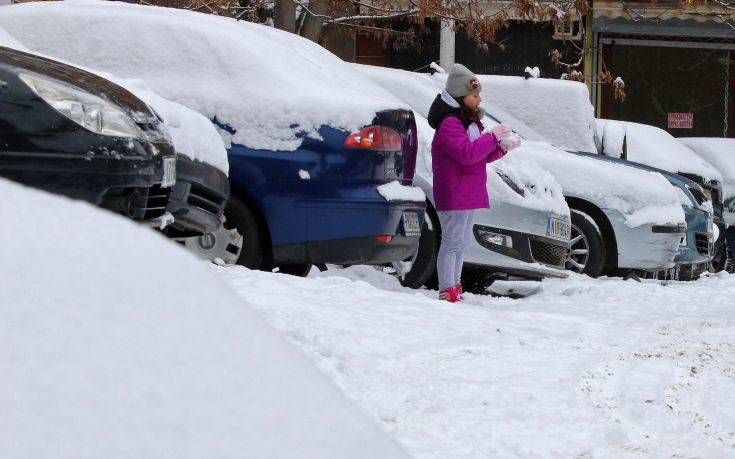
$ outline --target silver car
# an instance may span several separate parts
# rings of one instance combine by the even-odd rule
[[[570,208],[572,225],[571,248],[567,268],[593,276],[639,271],[651,272],[675,267],[674,259],[686,231],[685,218],[676,189],[660,174],[635,168],[623,162],[611,162],[597,154],[595,142],[595,121],[586,86],[577,82],[482,75],[483,98],[489,112],[531,141],[543,142],[547,147],[534,149],[538,154],[529,155],[556,178],[561,185]]]

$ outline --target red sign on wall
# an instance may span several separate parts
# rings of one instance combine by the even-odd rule
[[[672,129],[675,128],[693,128],[693,113],[668,113],[668,128]]]

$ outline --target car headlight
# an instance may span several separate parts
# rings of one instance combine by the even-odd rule
[[[522,196],[525,196],[525,191],[521,188],[506,175],[501,173],[496,172],[506,184],[509,187],[518,194]]]
[[[97,134],[116,137],[141,139],[144,135],[128,114],[115,104],[100,97],[67,84],[37,75],[24,73],[18,76],[31,90],[58,112],[84,128]]]

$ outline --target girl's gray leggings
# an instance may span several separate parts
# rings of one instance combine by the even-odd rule
[[[474,210],[453,210],[438,212],[442,233],[440,249],[438,254],[437,263],[439,286],[439,292],[460,283],[462,268],[466,251],[473,236],[472,230],[474,221]]]

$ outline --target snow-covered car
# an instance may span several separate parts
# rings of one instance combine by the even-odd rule
[[[115,2],[50,2],[12,5],[0,12],[0,25],[33,50],[109,72],[118,77],[141,79],[160,95],[200,112],[217,126],[228,150],[231,192],[222,230],[207,237],[206,256],[251,267],[305,275],[313,264],[384,263],[409,258],[418,247],[424,203],[412,201],[416,148],[415,119],[406,105],[317,44],[299,36],[254,23],[188,11]],[[394,182],[409,189],[390,193],[388,199],[379,189]]]
[[[538,147],[527,153],[526,157],[532,158],[554,177],[561,185],[571,212],[572,226],[572,245],[568,263],[570,269],[591,275],[610,274],[633,271],[654,272],[675,267],[674,259],[687,229],[678,191],[660,173],[631,166],[624,161],[613,162],[597,155],[594,116],[586,85],[574,82],[531,78],[479,75],[483,88],[483,104],[489,114],[510,126],[530,143],[538,141]],[[440,82],[447,76],[437,75]]]
[[[122,80],[109,74],[55,60],[32,52],[4,30],[0,29],[0,44],[8,47],[3,50],[8,72],[37,72],[20,77],[31,80],[31,87],[38,95],[36,101],[20,103],[12,98],[19,96],[18,91],[5,91],[5,100],[8,105],[3,112],[8,125],[17,125],[25,120],[42,118],[37,105],[54,107],[49,114],[66,117],[82,125],[83,129],[64,129],[64,133],[54,137],[54,146],[47,142],[42,148],[60,153],[77,155],[80,162],[64,164],[44,154],[32,158],[31,151],[26,147],[26,164],[37,169],[33,174],[13,164],[7,172],[29,184],[33,181],[44,189],[53,189],[66,195],[82,198],[114,211],[126,214],[136,219],[151,220],[171,237],[194,236],[217,230],[221,225],[220,218],[229,193],[227,177],[227,158],[223,143],[217,132],[202,115],[159,96],[138,80]],[[143,185],[149,175],[141,158],[126,158],[140,141],[150,143],[149,154],[158,162],[163,161],[169,165],[168,183],[148,189]],[[28,125],[21,129],[25,136],[36,136]],[[94,143],[83,136],[91,137],[101,144],[90,149],[85,147]],[[125,115],[134,121],[125,133]],[[46,169],[53,177],[44,177],[40,169]],[[69,178],[74,169],[79,173],[76,179]],[[29,110],[36,109],[37,116],[31,116]],[[160,159],[174,153],[176,158]],[[50,123],[58,128],[64,123]],[[77,114],[80,110],[86,114],[82,117]],[[30,145],[39,143],[29,139]],[[54,164],[44,164],[44,159]],[[127,170],[122,163],[129,163]]]
[[[708,257],[714,272],[724,268],[726,252],[724,243],[725,227],[723,216],[723,201],[722,176],[718,170],[664,130],[654,126],[622,121],[597,119],[596,126],[598,151],[605,155],[645,165],[687,178],[697,184],[694,194],[704,193],[708,202],[703,206],[694,206],[693,212],[691,205],[684,205],[690,232],[695,231],[697,239],[713,239],[707,244],[701,240],[697,246],[699,250],[700,258],[680,253],[677,261],[687,265],[691,264],[702,265]],[[711,224],[703,226],[695,223],[701,220],[702,211],[712,213],[716,230]],[[692,190],[693,186],[689,182],[687,189]],[[682,246],[685,253],[687,246]],[[621,144],[621,137],[624,149]]]
[[[77,199],[81,199],[136,220],[160,227],[167,221],[166,208],[168,197],[176,181],[176,156],[165,127],[145,103],[117,84],[64,63],[14,49],[0,46],[0,79],[2,83],[0,94],[0,122],[3,142],[0,148],[0,176],[28,185]]]
[[[2,347],[0,369],[2,376],[0,456],[7,459],[77,457],[117,458],[136,457],[176,458],[185,457],[313,457],[338,458],[406,457],[397,445],[342,394],[310,360],[262,320],[255,308],[214,275],[211,268],[171,241],[124,218],[96,208],[86,202],[74,201],[0,179],[0,214],[13,217],[0,219],[0,234],[13,236],[13,244],[4,244],[0,261],[0,303]]]
[[[561,188],[552,176],[531,161],[522,158],[529,146],[522,146],[519,150],[488,166],[488,189],[492,208],[475,212],[474,237],[466,254],[465,284],[486,284],[487,277],[515,276],[529,278],[562,277],[569,243],[570,225],[569,210],[564,200]],[[434,133],[426,118],[430,107],[439,92],[434,79],[427,74],[371,66],[355,65],[358,70],[411,106],[417,119],[419,144],[415,185],[421,187],[427,197],[427,216],[418,253],[409,264],[396,263],[397,270],[402,274],[404,284],[416,288],[435,276],[441,229],[434,205],[431,144]],[[493,120],[485,119],[486,123],[493,124]]]
[[[142,80],[117,78],[111,75],[105,76],[124,87],[148,104],[165,125],[177,153],[176,182],[170,193],[167,209],[174,218],[173,223],[164,230],[168,237],[185,240],[190,245],[206,243],[204,235],[221,230],[221,222],[230,191],[227,153],[223,142],[216,129],[207,118],[195,111],[161,96],[155,92]]]
[[[731,273],[735,272],[735,260],[733,256],[733,247],[735,247],[735,140],[727,138],[676,138],[719,171],[723,177],[722,186],[723,218],[726,228],[726,236],[723,240],[726,246],[725,253],[727,258],[724,264],[727,271]]]

